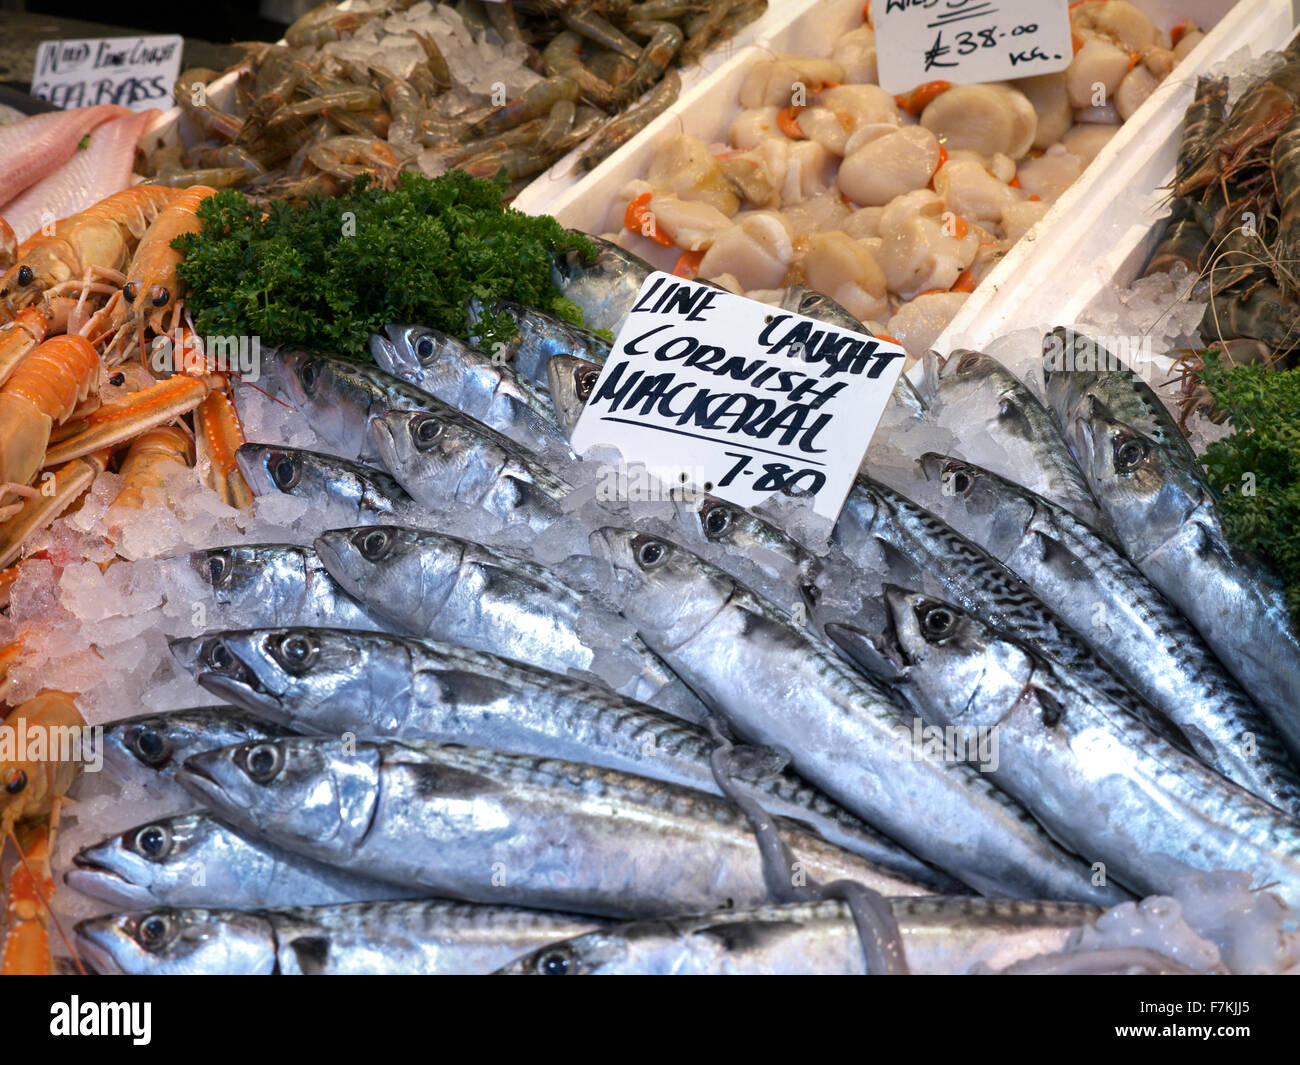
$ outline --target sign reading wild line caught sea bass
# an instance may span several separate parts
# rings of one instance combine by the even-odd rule
[[[839,512],[905,361],[902,347],[657,271],[647,278],[574,429],[571,442],[579,453],[601,446],[618,448],[625,462],[643,464],[671,486],[705,491],[744,506],[753,506],[776,492],[812,493],[814,511],[833,520]]]

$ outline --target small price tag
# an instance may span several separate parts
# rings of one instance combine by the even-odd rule
[[[183,40],[179,35],[85,39],[41,42],[37,51],[31,94],[64,109],[110,104],[121,105],[137,111],[168,107],[181,64]]]
[[[879,84],[890,93],[903,94],[922,84],[939,80],[962,84],[1022,78],[1064,70],[1073,57],[1067,0],[872,0],[871,8],[876,35]]]
[[[780,491],[813,494],[813,510],[833,521],[838,515],[903,366],[906,353],[900,346],[657,271],[647,278],[571,435],[578,453],[600,445],[618,447],[625,462],[642,464],[667,487],[704,491],[749,508]]]

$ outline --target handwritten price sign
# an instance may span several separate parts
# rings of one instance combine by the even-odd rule
[[[1064,70],[1073,58],[1067,0],[873,0],[872,9],[876,34],[880,86],[894,94],[906,93],[920,84],[940,80],[963,84],[1029,77]]]
[[[647,278],[571,436],[578,453],[600,446],[619,448],[625,462],[642,464],[667,486],[707,492],[748,508],[779,492],[811,494],[815,513],[836,519],[907,356],[901,347],[863,333],[849,331],[658,271]]]

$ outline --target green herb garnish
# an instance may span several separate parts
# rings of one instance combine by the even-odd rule
[[[234,190],[221,191],[198,207],[201,231],[178,238],[173,246],[186,254],[178,272],[191,289],[187,302],[201,335],[257,335],[267,345],[297,344],[366,358],[366,337],[389,323],[418,323],[467,339],[466,300],[510,299],[582,325],[581,311],[558,291],[549,275],[555,253],[575,249],[594,256],[592,242],[566,231],[551,217],[534,217],[502,206],[504,184],[453,171],[434,180],[406,172],[395,190],[372,189],[362,177],[349,194],[336,198],[314,197],[303,207],[273,202],[264,220],[262,208]],[[483,346],[510,339],[515,329],[506,318],[486,320],[480,328]]]
[[[90,133],[85,133],[78,143],[77,150],[84,150],[89,146],[90,140]]]
[[[1198,373],[1221,409],[1227,413],[1236,432],[1208,446],[1204,459],[1209,480],[1221,496],[1220,508],[1226,534],[1236,543],[1259,554],[1272,565],[1285,582],[1293,624],[1300,628],[1300,370],[1274,370],[1266,366],[1227,367],[1212,353],[1206,353],[1204,368]]]

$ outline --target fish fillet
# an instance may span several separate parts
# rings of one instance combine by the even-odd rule
[[[0,128],[0,184],[0,204],[8,203],[30,186],[53,172],[71,158],[84,135],[105,121],[131,114],[127,108],[113,105],[100,105],[92,107],[36,115]]]
[[[125,115],[103,123],[91,131],[89,144],[47,177],[34,185],[0,210],[0,214],[9,224],[20,241],[24,241],[39,230],[45,220],[52,222],[66,218],[130,186],[135,148],[144,128],[157,112],[152,110],[136,113],[121,109]]]

